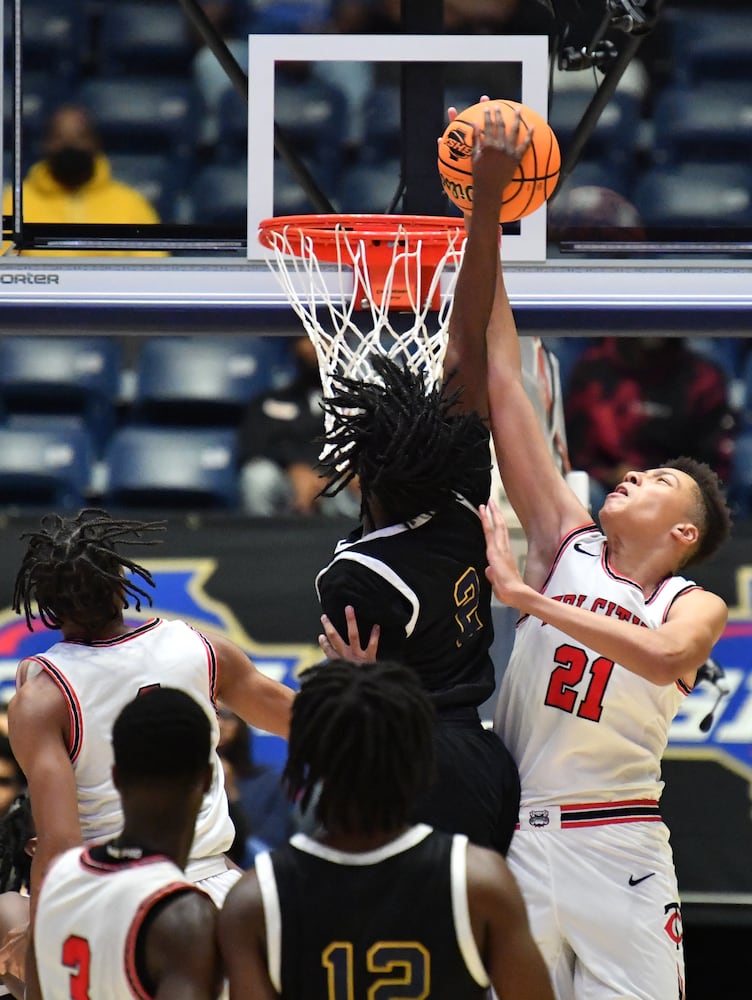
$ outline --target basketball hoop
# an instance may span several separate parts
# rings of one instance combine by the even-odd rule
[[[464,251],[465,235],[463,220],[446,217],[387,215],[305,215],[268,218],[259,224],[259,242],[273,251],[278,279],[316,349],[324,394],[331,397],[333,377],[342,376],[363,380],[374,378],[368,356],[380,352],[424,374],[428,387],[441,378],[451,306],[451,292]],[[442,295],[441,278],[447,264],[454,269],[448,286]],[[331,323],[326,327],[316,311],[322,304],[327,309]],[[346,268],[352,272],[352,289],[346,287]],[[338,295],[331,290],[333,271]]]

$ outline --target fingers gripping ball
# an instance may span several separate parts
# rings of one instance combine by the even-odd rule
[[[552,129],[542,117],[527,106],[509,100],[495,100],[477,103],[464,110],[447,126],[439,142],[438,167],[444,191],[453,203],[466,212],[472,212],[472,168],[473,126],[483,129],[486,110],[500,107],[507,130],[511,127],[516,110],[520,109],[520,139],[524,138],[526,130],[534,129],[531,145],[524,154],[510,182],[504,190],[500,219],[502,223],[515,221],[528,215],[541,206],[553,193],[558,180],[561,162],[559,146]]]

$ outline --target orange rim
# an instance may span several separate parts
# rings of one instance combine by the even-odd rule
[[[369,260],[373,261],[381,257],[391,257],[394,243],[401,230],[412,239],[419,239],[422,244],[422,260],[424,264],[435,264],[443,257],[450,239],[464,233],[464,220],[457,218],[433,216],[373,214],[312,214],[271,217],[259,222],[258,242],[267,247],[275,248],[275,237],[290,229],[310,242],[318,259],[337,263],[340,258],[337,248],[343,232],[352,233],[366,244]]]

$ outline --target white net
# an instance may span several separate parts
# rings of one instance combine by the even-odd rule
[[[359,380],[376,379],[369,359],[378,352],[422,373],[428,387],[441,378],[453,289],[464,249],[465,235],[462,222],[436,218],[434,230],[424,218],[421,226],[409,226],[398,216],[378,216],[377,228],[358,230],[333,220],[325,231],[325,247],[321,243],[322,229],[277,219],[264,231],[263,242],[273,250],[274,260],[268,261],[315,347],[325,396],[331,396],[334,378],[342,375]],[[442,288],[442,274],[447,270],[447,280]]]

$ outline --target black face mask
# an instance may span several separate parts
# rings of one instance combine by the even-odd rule
[[[95,158],[93,152],[74,147],[64,147],[47,156],[47,161],[52,175],[59,184],[68,189],[73,190],[80,188],[94,176]]]

